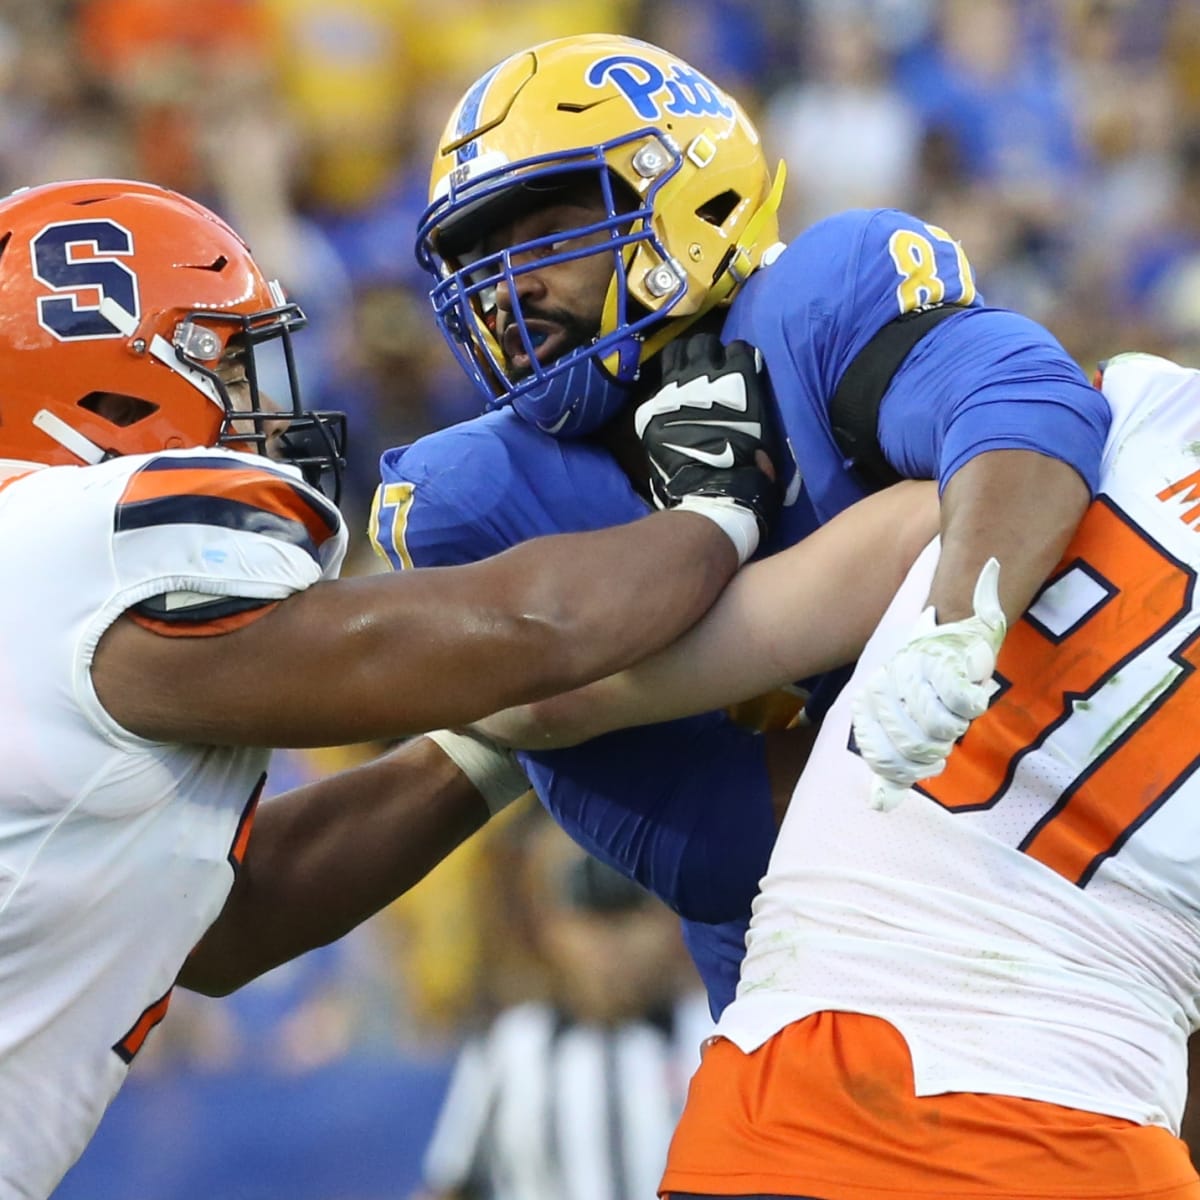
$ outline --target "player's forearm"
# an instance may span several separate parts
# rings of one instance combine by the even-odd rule
[[[738,558],[729,537],[709,519],[688,511],[655,514],[631,524],[584,534],[540,538],[459,571],[475,572],[471,591],[482,599],[458,614],[451,603],[432,603],[408,618],[404,645],[394,654],[360,656],[359,676],[338,683],[359,712],[396,703],[396,662],[402,659],[409,675],[422,682],[407,696],[411,727],[458,726],[491,711],[567,691],[618,671],[661,649],[704,615],[737,568]],[[444,649],[471,618],[482,635],[454,656]],[[426,668],[421,661],[433,648]]]
[[[368,763],[264,802],[258,812],[245,858],[224,909],[187,962],[178,980],[183,986],[212,995],[224,995],[275,966],[340,937],[404,893],[485,822],[488,814],[483,799],[462,773],[431,741],[421,737]]]
[[[1023,612],[1060,559],[1090,500],[1089,489],[1075,469],[1058,459],[1030,451],[1000,450],[978,455],[959,470],[948,483],[942,495],[942,543],[940,559],[928,599],[941,623],[952,621],[971,615],[973,589],[983,564],[993,555],[1000,562],[1000,601],[1010,625]]]
[[[165,638],[122,619],[105,633],[92,672],[102,704],[129,731],[160,741],[273,746],[317,746],[381,740],[434,728],[459,726],[499,708],[559,692],[612,672],[663,646],[702,615],[738,566],[733,543],[714,522],[693,513],[662,513],[628,525],[592,533],[539,539],[480,563],[318,584],[283,601],[257,622],[216,638]]]
[[[791,651],[818,670],[828,666],[817,657],[829,649],[836,656],[836,639],[820,640],[801,610],[794,626],[788,627],[788,602],[795,594],[785,567],[782,561],[754,564],[732,583],[715,608],[700,623],[669,646],[628,669],[571,692],[502,712],[479,723],[484,732],[505,743],[531,749],[546,749],[575,744],[617,728],[655,723],[704,712],[745,700],[797,678],[789,665]],[[788,642],[787,653],[780,653],[780,635]]]
[[[618,728],[655,723],[708,711],[745,700],[766,689],[795,680],[787,659],[779,654],[776,638],[794,614],[786,611],[792,595],[784,554],[746,568],[699,624],[668,646],[631,667],[590,684],[546,699],[506,709],[476,723],[476,727],[499,743],[524,749],[543,750],[574,745]],[[787,633],[804,639],[801,655],[809,662],[833,643],[810,640],[803,610]]]
[[[520,564],[521,610],[536,620],[548,670],[559,677],[559,691],[629,665],[671,642],[705,613],[739,566],[732,542],[711,520],[695,513],[678,511],[651,515],[632,524],[581,535],[539,539],[516,548],[489,562],[511,559],[511,567]]]

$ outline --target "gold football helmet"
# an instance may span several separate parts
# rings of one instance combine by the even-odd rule
[[[784,179],[782,164],[773,184],[758,134],[736,101],[691,66],[660,48],[623,36],[587,35],[554,40],[511,56],[480,78],[457,104],[440,141],[432,172],[429,205],[419,225],[417,259],[435,277],[431,297],[439,324],[461,363],[494,408],[509,403],[526,419],[556,436],[583,435],[607,421],[623,404],[642,364],[704,313],[729,300],[779,239],[776,215]],[[512,311],[530,366],[518,374],[510,369],[494,334],[495,289],[530,271],[595,253],[598,234],[614,264],[598,335],[552,361],[542,362],[515,298]],[[486,234],[590,172],[607,211],[598,222],[483,255],[479,250]]]

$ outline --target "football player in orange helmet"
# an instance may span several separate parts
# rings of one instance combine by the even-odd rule
[[[269,338],[288,343],[304,318],[262,274],[239,237],[203,206],[150,184],[103,180],[43,185],[0,201],[0,729],[0,1192],[45,1197],[86,1144],[182,973],[187,985],[218,993],[345,931],[400,893],[525,782],[503,755],[444,730],[364,767],[265,804],[250,838],[271,747],[360,743],[448,725],[605,673],[667,641],[702,613],[754,544],[775,489],[759,464],[768,436],[745,432],[732,463],[679,473],[693,512],[654,515],[636,526],[544,541],[482,566],[335,582],[348,537],[338,509],[303,479],[287,439],[304,430],[301,464],[316,474],[341,458],[337,417],[301,408],[293,381],[291,405],[277,409],[260,394],[254,351]],[[747,403],[761,404],[747,375]]]
[[[115,456],[191,446],[221,446],[264,451],[274,430],[274,449],[313,477],[330,476],[336,498],[343,458],[345,417],[302,409],[290,339],[306,322],[298,305],[287,301],[278,282],[266,280],[240,236],[213,212],[183,196],[146,183],[120,180],[85,180],[20,190],[0,204],[0,282],[5,302],[0,314],[0,351],[6,382],[0,406],[0,457],[49,464],[94,464]],[[282,347],[290,398],[282,409],[260,395],[255,348],[276,340]],[[241,389],[227,386],[230,377],[245,380]]]

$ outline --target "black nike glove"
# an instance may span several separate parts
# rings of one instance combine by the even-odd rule
[[[701,333],[674,340],[662,352],[663,385],[635,411],[635,429],[649,461],[653,499],[658,508],[672,508],[689,498],[704,497],[747,511],[755,517],[761,536],[780,508],[782,493],[776,479],[782,444],[759,351],[742,340],[723,345],[715,334]]]

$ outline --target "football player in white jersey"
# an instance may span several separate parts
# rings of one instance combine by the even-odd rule
[[[1103,387],[1113,411],[1098,494],[1059,565],[1023,617],[1002,638],[987,712],[921,747],[921,728],[946,696],[929,696],[929,713],[876,711],[862,701],[899,647],[927,654],[935,684],[941,647],[919,640],[928,618],[918,616],[938,555],[936,540],[921,553],[860,659],[855,675],[825,720],[795,791],[754,910],[737,998],[724,1013],[692,1086],[661,1188],[670,1197],[804,1197],[831,1200],[1086,1197],[1092,1200],[1200,1197],[1200,1181],[1178,1136],[1187,1088],[1187,1038],[1200,1024],[1200,763],[1192,728],[1200,637],[1200,468],[1200,373],[1148,355],[1119,355],[1104,368]],[[626,673],[555,701],[483,722],[492,735],[545,746],[734,700],[827,665],[850,650],[871,605],[864,600],[933,527],[929,484],[905,484],[862,503],[803,543],[745,570],[704,620],[665,652]],[[880,799],[858,743],[881,719],[920,781]],[[848,602],[842,578],[857,570],[861,594]],[[976,608],[990,605],[984,574]]]
[[[0,202],[0,786],[0,1199],[44,1199],[82,1150],[178,981],[217,993],[346,930],[392,898],[478,824],[492,765],[459,764],[425,738],[361,769],[267,804],[250,839],[270,747],[344,744],[432,729],[581,682],[643,656],[695,620],[753,548],[773,486],[755,464],[762,440],[742,438],[733,470],[693,470],[691,513],[655,515],[618,529],[545,540],[476,566],[335,582],[348,536],[337,509],[306,481],[338,466],[341,418],[300,408],[289,344],[304,317],[261,272],[238,235],[207,209],[160,187],[94,179],[26,189]],[[282,344],[293,397],[280,411],[259,393],[256,349]]]

